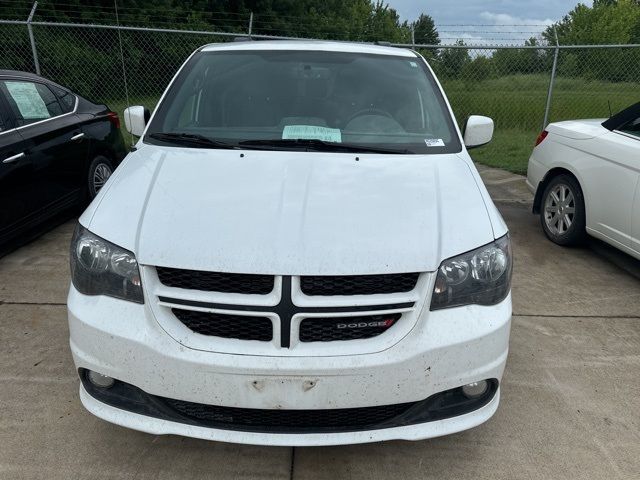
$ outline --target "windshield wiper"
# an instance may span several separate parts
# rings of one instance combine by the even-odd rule
[[[151,138],[165,142],[183,145],[195,146],[202,148],[238,149],[241,148],[237,145],[215,140],[202,135],[185,133],[167,132],[157,132],[149,134]]]
[[[331,142],[315,139],[265,139],[263,140],[248,140],[239,142],[238,146],[259,147],[271,147],[275,149],[287,149],[287,147],[297,147],[309,150],[316,151],[367,153],[396,154],[411,154],[412,152],[406,149],[390,149],[344,143]]]

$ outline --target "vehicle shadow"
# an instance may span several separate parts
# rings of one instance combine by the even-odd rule
[[[592,238],[588,239],[586,246],[598,255],[614,265],[640,280],[640,260],[637,259],[598,239]]]

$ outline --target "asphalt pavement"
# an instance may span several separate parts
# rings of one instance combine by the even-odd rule
[[[421,442],[398,442],[322,448],[277,448],[233,445],[171,436],[155,436],[128,430],[99,420],[83,410],[78,397],[78,379],[69,353],[65,301],[69,282],[67,249],[75,222],[69,222],[0,260],[0,479],[267,479],[550,479],[639,479],[640,471],[640,262],[596,241],[583,248],[566,249],[552,244],[544,237],[537,218],[529,213],[531,200],[522,177],[486,167],[479,167],[487,186],[509,226],[514,244],[515,268],[513,287],[514,312],[510,354],[502,388],[501,404],[495,416],[484,425],[459,434]]]

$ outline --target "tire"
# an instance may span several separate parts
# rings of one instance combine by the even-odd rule
[[[89,199],[93,200],[100,190],[104,185],[113,172],[114,168],[110,160],[101,155],[94,158],[89,167],[87,177],[87,183]]]
[[[583,193],[578,181],[571,174],[561,174],[551,179],[544,189],[541,200],[540,217],[542,228],[546,236],[554,243],[564,246],[572,246],[582,244],[586,237],[586,214]]]

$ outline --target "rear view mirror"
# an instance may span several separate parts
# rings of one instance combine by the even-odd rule
[[[142,106],[133,106],[125,109],[124,114],[125,127],[128,132],[138,137],[142,136],[148,121],[150,117],[150,113],[148,109]]]
[[[473,115],[468,118],[464,131],[464,141],[465,145],[468,149],[478,147],[487,144],[492,140],[494,129],[494,123],[492,119],[487,117],[481,116]]]

